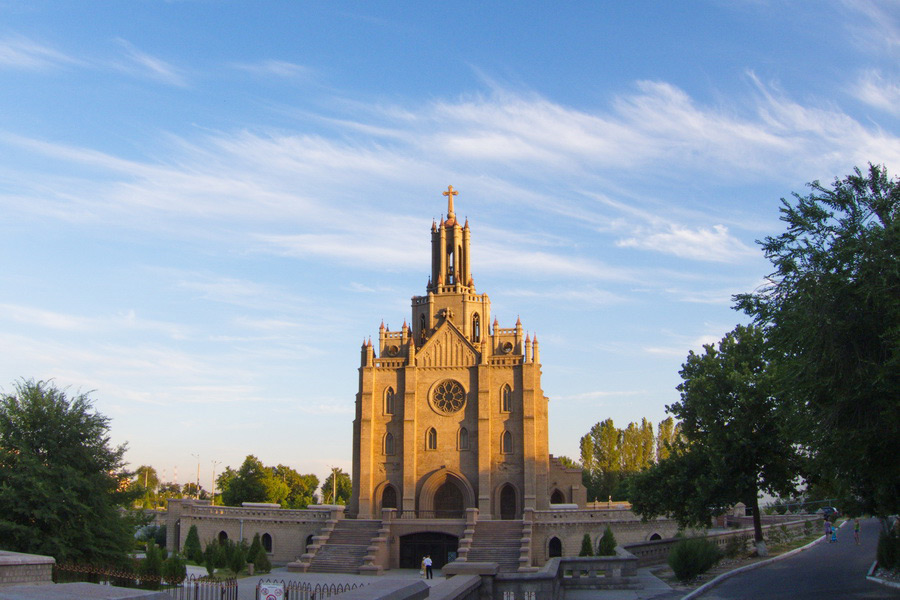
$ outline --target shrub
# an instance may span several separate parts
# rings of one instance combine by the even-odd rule
[[[256,533],[251,544],[247,553],[246,559],[248,563],[255,563],[256,558],[259,553],[263,551],[259,533]]]
[[[690,581],[706,571],[717,563],[721,557],[718,549],[715,544],[705,538],[689,538],[678,541],[669,554],[668,563],[677,578],[682,582]]]
[[[256,573],[266,573],[270,572],[272,567],[270,562],[265,551],[262,548],[257,554],[253,562]]]
[[[211,577],[217,568],[224,566],[224,554],[222,546],[217,541],[213,540],[208,542],[204,551],[204,562],[208,573]]]
[[[162,572],[163,559],[161,550],[152,542],[148,542],[145,558],[140,563],[138,567],[138,574],[142,582],[142,587],[147,587],[154,590],[159,584]]]
[[[246,568],[247,562],[248,545],[242,540],[239,544],[227,539],[225,546],[225,566],[231,570],[237,576]]]
[[[597,554],[599,556],[614,556],[616,553],[615,549],[617,544],[614,535],[608,525],[605,529],[604,533],[599,542]]]
[[[593,552],[591,539],[589,534],[585,533],[583,537],[582,542],[581,549],[578,556],[593,556]]]
[[[724,555],[729,558],[735,558],[745,551],[746,547],[746,540],[745,536],[732,536],[727,541],[724,551]]]
[[[198,532],[196,525],[192,525],[185,540],[184,547],[184,553],[187,559],[192,561],[197,564],[202,564],[204,559],[203,552],[200,542]]]
[[[880,533],[877,548],[877,560],[879,567],[889,570],[895,570],[900,568],[900,536],[893,532],[888,532],[883,529]]]
[[[162,579],[167,583],[171,585],[181,584],[187,576],[185,560],[175,552],[170,557],[165,560],[162,565]]]

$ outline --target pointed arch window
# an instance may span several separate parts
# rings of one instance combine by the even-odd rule
[[[455,275],[454,264],[454,252],[452,248],[449,248],[447,254],[447,264],[448,284],[453,284]]]
[[[437,450],[437,431],[433,428],[427,429],[425,442],[426,450]]]
[[[512,435],[510,431],[506,431],[502,434],[501,441],[501,453],[505,454],[509,454],[513,452],[513,442]]]
[[[478,313],[474,313],[472,319],[472,340],[475,342],[481,342],[481,332],[480,317]]]
[[[392,387],[388,387],[385,392],[384,405],[384,414],[390,415],[394,414],[395,410],[395,393]]]
[[[394,455],[395,451],[394,436],[389,432],[385,434],[383,444],[383,454],[389,456]]]
[[[460,427],[458,434],[458,450],[469,450],[469,437],[468,430],[464,427]]]
[[[268,533],[264,533],[261,539],[262,546],[266,553],[272,553],[273,549],[273,543],[272,536]]]
[[[508,385],[504,385],[501,390],[501,412],[507,413],[511,412],[512,402],[512,398],[511,389]]]

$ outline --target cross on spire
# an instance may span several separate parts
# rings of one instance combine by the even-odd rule
[[[453,197],[459,194],[454,189],[452,185],[449,185],[447,190],[441,194],[448,197],[448,220],[456,217],[455,216],[453,202]]]

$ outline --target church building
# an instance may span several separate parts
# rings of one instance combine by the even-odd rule
[[[585,494],[579,471],[564,468],[548,454],[548,400],[542,387],[538,337],[525,334],[520,320],[505,329],[492,317],[489,295],[476,291],[471,260],[471,235],[468,219],[460,224],[453,205],[457,191],[451,186],[442,194],[447,197],[447,215],[431,227],[431,273],[424,295],[412,297],[410,319],[397,331],[387,330],[382,322],[376,344],[371,339],[363,344],[353,434],[353,492],[346,516],[362,519],[380,518],[383,508],[395,508],[400,518],[462,518],[467,508],[478,508],[479,520],[521,520],[524,510],[548,510],[551,504],[585,504]]]

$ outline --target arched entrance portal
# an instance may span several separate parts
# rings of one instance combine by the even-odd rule
[[[434,498],[434,518],[462,518],[465,516],[464,509],[464,501],[462,492],[453,480],[448,480],[437,489]]]
[[[553,504],[565,504],[565,497],[563,493],[558,489],[554,489],[554,490],[551,496],[550,503]]]
[[[517,512],[517,496],[515,488],[511,484],[506,484],[501,488],[500,497],[500,516],[501,520],[511,520],[516,518]]]
[[[465,518],[465,509],[474,507],[476,502],[474,490],[464,476],[448,469],[439,469],[424,478],[417,498],[417,509],[419,518],[445,518],[460,519]]]
[[[399,568],[414,569],[420,569],[423,557],[427,555],[431,557],[434,569],[439,569],[456,559],[458,548],[458,538],[448,534],[433,532],[425,532],[400,536]]]

